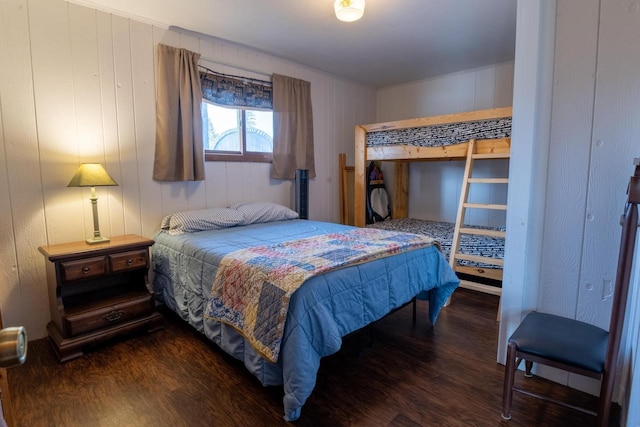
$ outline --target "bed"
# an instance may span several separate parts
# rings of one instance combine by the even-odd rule
[[[354,194],[354,226],[365,227],[366,193],[366,169],[370,161],[394,162],[393,187],[389,189],[392,197],[391,210],[393,220],[408,218],[408,200],[409,166],[411,162],[428,161],[466,160],[465,175],[473,164],[472,157],[483,158],[509,158],[512,107],[505,107],[444,115],[356,126],[355,133]],[[455,232],[456,224],[439,223],[437,228],[446,229],[454,228],[454,232],[447,231],[437,236],[444,249],[453,245],[455,249],[456,259],[448,258],[452,267],[464,278],[459,286],[496,295],[501,295],[502,269],[500,265],[478,263],[478,261],[457,261],[458,253],[476,253],[484,249],[472,246],[488,243],[492,248],[490,257],[498,259],[497,263],[501,265],[505,233],[504,227],[486,231],[494,237],[483,237],[463,235]],[[505,178],[482,180],[464,178],[457,220],[459,229],[470,228],[463,225],[465,220],[463,207],[466,203],[469,183],[482,181],[486,184],[507,183]],[[385,221],[375,226],[380,227],[415,232],[423,232],[433,224],[413,219],[398,223]],[[496,205],[485,205],[475,204],[476,208],[500,208]],[[347,172],[340,170],[341,177]],[[476,258],[473,254],[467,258]]]
[[[455,227],[455,223],[408,218],[400,218],[369,224],[367,227],[421,234],[432,237],[441,244],[441,249],[445,259],[449,261]],[[497,259],[504,259],[504,239],[495,237],[463,234],[460,241],[459,253]],[[466,260],[460,260],[455,267],[456,271],[470,280],[482,280],[498,287],[502,278],[501,270],[494,265]],[[481,227],[468,225],[468,227],[495,231],[504,231],[504,227]]]
[[[152,251],[153,288],[156,298],[232,356],[242,361],[247,369],[265,386],[283,385],[284,418],[289,421],[299,419],[303,405],[313,390],[321,358],[340,350],[343,337],[379,319],[417,297],[429,300],[429,319],[433,325],[441,308],[460,283],[436,245],[426,245],[330,270],[307,279],[290,297],[277,359],[249,344],[251,338],[238,332],[237,327],[211,317],[213,289],[226,260],[235,259],[229,255],[259,249],[260,253],[294,242],[317,240],[329,235],[360,233],[363,229],[331,223],[297,219],[294,212],[288,218],[256,216],[254,204],[242,204],[230,210],[249,208],[235,225],[224,212],[225,221],[216,220],[211,228],[211,217],[203,221],[204,211],[199,211],[199,220],[176,220],[188,225],[189,232],[176,232],[166,219],[156,236]]]

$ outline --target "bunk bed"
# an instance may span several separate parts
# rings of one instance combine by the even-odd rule
[[[484,110],[356,126],[355,133],[355,164],[353,168],[354,190],[354,225],[364,228],[366,215],[366,173],[368,164],[372,161],[394,162],[393,186],[391,190],[392,220],[376,223],[374,227],[428,234],[440,241],[449,262],[461,279],[461,287],[501,296],[503,248],[506,231],[504,227],[482,228],[465,225],[465,213],[467,208],[486,209],[506,209],[506,205],[467,203],[469,184],[508,184],[507,178],[495,178],[481,179],[472,177],[473,160],[509,158],[512,108],[507,107]],[[464,176],[457,217],[454,224],[408,219],[409,163],[419,161],[440,161],[445,160],[466,160]],[[340,177],[348,175],[344,160],[340,160]],[[346,197],[341,193],[341,207]]]

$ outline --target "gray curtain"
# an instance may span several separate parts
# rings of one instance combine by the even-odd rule
[[[156,141],[153,179],[160,181],[196,181],[205,179],[203,137],[201,109],[202,92],[198,64],[200,54],[183,49],[158,44],[156,119]]]
[[[309,178],[315,178],[313,128],[310,83],[305,81],[285,76],[274,74],[272,78],[273,84],[273,118],[274,126],[273,149],[273,157],[271,173],[271,177],[275,179],[295,179],[295,169],[307,169]]]

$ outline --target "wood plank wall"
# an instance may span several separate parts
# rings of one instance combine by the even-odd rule
[[[640,77],[637,71],[640,66],[640,7],[637,1],[626,0],[617,2],[572,0],[557,2],[556,46],[553,105],[544,234],[544,248],[539,305],[541,310],[574,318],[608,329],[619,248],[621,229],[619,219],[623,211],[629,177],[633,173],[632,159],[640,156],[640,120]],[[549,368],[544,375],[576,388],[597,393],[599,384],[579,376],[555,372]],[[627,323],[628,331],[638,330],[639,319],[637,310],[640,291],[632,283]],[[627,356],[637,352],[637,331],[622,348],[630,349],[635,337],[635,351],[625,351],[618,376],[623,374],[630,361]],[[626,378],[619,381],[622,392],[630,381]]]
[[[590,151],[588,142],[591,138],[591,128],[593,116],[593,102],[595,94],[594,74],[596,70],[597,32],[599,13],[599,0],[584,1],[579,9],[571,2],[558,2],[557,7],[554,70],[555,83],[552,107],[556,119],[551,122],[548,174],[545,209],[545,223],[543,235],[545,249],[542,256],[542,264],[548,267],[540,271],[540,293],[538,297],[538,304],[541,310],[575,318],[579,291],[583,236],[586,219],[585,215]],[[541,374],[566,384],[569,377],[567,373],[540,367]],[[591,384],[592,391],[596,390],[594,380],[584,379]],[[608,327],[603,321],[599,326]]]
[[[155,74],[156,44],[163,43],[200,52],[202,57],[267,73],[278,73],[311,81],[317,177],[310,182],[310,219],[339,222],[337,153],[346,152],[352,165],[354,125],[375,121],[375,88],[348,81],[274,57],[209,37],[183,33],[59,0],[0,0],[0,233],[0,303],[6,325],[25,325],[30,339],[43,338],[49,317],[43,258],[37,251],[37,246],[85,239],[93,230],[89,190],[65,187],[80,162],[93,161],[103,163],[120,186],[97,188],[101,232],[107,236],[134,232],[152,238],[163,216],[174,211],[224,206],[237,201],[267,200],[293,206],[293,187],[291,182],[269,180],[270,164],[210,162],[206,164],[207,181],[192,183],[161,183],[151,180],[155,139]],[[202,60],[207,67],[227,73],[253,76],[246,71]]]

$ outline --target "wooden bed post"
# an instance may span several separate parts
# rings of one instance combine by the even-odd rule
[[[407,218],[408,216],[408,197],[409,175],[409,162],[405,161],[394,161],[395,167],[394,179],[393,194],[392,219]]]
[[[354,197],[355,201],[354,206],[354,225],[358,227],[364,227],[366,220],[365,206],[366,200],[366,182],[365,173],[367,160],[366,155],[365,144],[366,132],[364,128],[360,126],[355,126],[355,158],[354,189]]]

